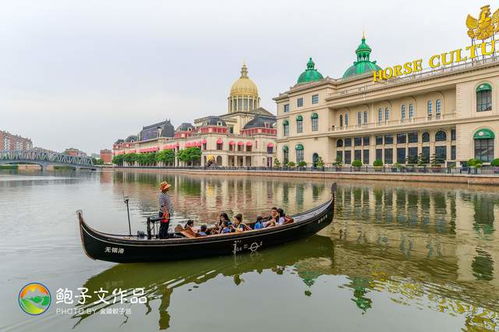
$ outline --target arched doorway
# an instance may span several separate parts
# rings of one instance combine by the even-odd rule
[[[216,165],[218,166],[222,166],[222,158],[221,156],[217,156],[216,159]]]
[[[319,155],[317,153],[313,153],[312,159],[313,167],[315,168],[317,167],[317,163],[319,159]]]

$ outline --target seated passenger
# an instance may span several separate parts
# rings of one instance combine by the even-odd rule
[[[200,231],[198,233],[199,236],[207,236],[207,227],[206,225],[202,225],[200,228]]]
[[[230,233],[232,231],[232,227],[229,221],[226,221],[223,226],[220,232],[220,234]]]
[[[184,227],[184,229],[189,229],[193,227],[194,225],[194,221],[192,220],[188,220]]]
[[[278,208],[277,211],[279,216],[277,222],[278,225],[284,225],[285,221],[285,214],[282,208]]]
[[[279,218],[279,214],[276,207],[272,207],[269,220],[268,221],[264,223],[264,227],[271,227],[276,226]]]
[[[251,230],[251,228],[242,222],[242,214],[236,214],[238,215],[234,216],[234,222],[233,227],[236,232],[240,232],[248,230]]]
[[[228,213],[222,212],[219,217],[219,221],[218,221],[217,225],[219,228],[223,228],[224,224],[226,221],[230,222],[229,218],[227,214]]]
[[[258,216],[256,221],[253,227],[254,230],[255,228],[255,230],[264,228],[263,216],[262,218],[262,216]]]

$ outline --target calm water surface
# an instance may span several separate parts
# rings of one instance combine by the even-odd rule
[[[83,254],[74,211],[81,208],[89,225],[104,232],[126,233],[128,229],[122,195],[130,196],[133,232],[145,229],[144,217],[157,211],[157,189],[159,182],[166,179],[173,184],[172,197],[175,204],[175,222],[183,222],[188,219],[214,221],[219,212],[240,213],[249,218],[265,213],[273,206],[282,206],[289,214],[311,208],[328,199],[330,182],[295,179],[228,177],[211,177],[125,172],[36,174],[35,173],[0,172],[0,224],[2,232],[0,244],[0,295],[2,299],[0,314],[0,331],[60,331],[73,329],[79,331],[135,331],[140,330],[197,331],[232,331],[236,326],[239,331],[356,331],[360,330],[379,331],[401,330],[408,331],[499,331],[499,192],[498,188],[443,185],[392,183],[339,182],[336,216],[333,224],[309,239],[249,255],[167,263],[122,265],[90,260]],[[52,307],[45,313],[34,318],[22,312],[17,303],[18,292],[25,284],[34,281],[44,283],[52,293]],[[78,288],[87,288],[92,296],[84,305],[56,303],[57,289],[67,289],[79,294]],[[120,288],[129,303],[137,287],[145,290],[146,304],[113,303],[112,291]],[[81,309],[80,313],[59,311],[73,308]]]

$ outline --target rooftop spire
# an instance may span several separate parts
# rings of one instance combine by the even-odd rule
[[[245,63],[243,63],[243,65],[241,69],[241,78],[248,78],[248,72],[247,67]]]

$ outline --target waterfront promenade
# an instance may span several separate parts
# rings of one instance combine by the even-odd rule
[[[437,170],[428,169],[406,170],[396,170],[389,168],[375,169],[371,167],[363,167],[356,169],[350,167],[346,167],[321,170],[308,168],[300,170],[296,169],[270,168],[238,168],[216,167],[146,167],[142,166],[138,167],[119,167],[117,166],[113,168],[120,171],[129,170],[145,172],[157,172],[200,175],[204,174],[230,176],[280,177],[288,177],[310,179],[334,179],[357,180],[380,181],[428,182],[433,183],[453,183],[483,185],[499,185],[499,177],[498,168],[471,169],[467,168],[444,168]]]

